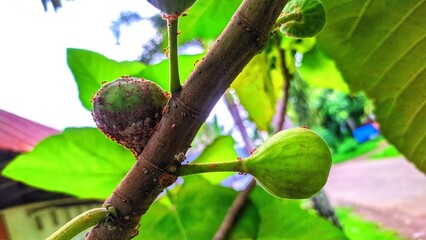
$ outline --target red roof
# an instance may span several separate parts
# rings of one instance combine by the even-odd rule
[[[46,137],[55,134],[59,133],[59,131],[55,129],[48,127],[27,119],[23,118],[19,116],[0,109],[0,150],[10,151],[15,152],[25,152],[29,151],[40,141]]]

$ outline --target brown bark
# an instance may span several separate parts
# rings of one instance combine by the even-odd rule
[[[279,52],[279,56],[280,60],[282,73],[284,77],[283,93],[282,108],[281,107],[279,114],[278,112],[279,119],[277,124],[275,128],[275,132],[279,132],[279,131],[283,130],[284,126],[285,118],[287,114],[288,101],[289,97],[290,81],[292,80],[293,76],[289,71],[285,58],[285,51],[284,49],[280,47],[281,38],[280,37],[276,37],[277,47]]]
[[[105,202],[113,205],[118,210],[118,216],[115,220],[115,226],[111,228],[103,224],[90,232],[88,239],[129,239],[135,234],[140,219],[160,193],[177,179],[175,175],[176,170],[199,128],[206,119],[208,114],[225,91],[254,55],[261,51],[268,38],[273,25],[284,6],[284,0],[245,0],[234,15],[226,28],[206,55],[204,60],[197,66],[182,88],[181,92],[172,97],[167,106],[164,115],[155,132],[135,164],[114,191],[112,195]]]
[[[255,145],[254,144],[249,137],[240,115],[239,112],[238,108],[234,101],[234,99],[232,95],[229,91],[227,91],[224,96],[226,101],[226,104],[237,127],[245,144],[245,150],[247,154],[250,154],[253,149],[255,149]]]

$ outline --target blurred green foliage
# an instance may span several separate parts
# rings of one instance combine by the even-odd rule
[[[337,208],[335,209],[340,221],[344,227],[344,232],[347,237],[352,240],[401,240],[405,238],[400,237],[397,233],[393,231],[380,228],[378,224],[373,222],[364,220],[362,217],[356,214],[349,208]]]
[[[340,151],[336,152],[332,155],[332,159],[333,163],[338,163],[353,159],[360,156],[368,153],[378,148],[380,141],[383,141],[383,136],[363,143],[358,144],[353,138],[347,138],[340,147]]]
[[[393,157],[401,156],[401,154],[395,146],[391,145],[388,146],[376,153],[375,153],[368,158],[372,160],[377,159],[382,159],[386,158]]]

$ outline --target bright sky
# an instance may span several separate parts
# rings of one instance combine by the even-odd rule
[[[67,65],[66,58],[66,48],[80,48],[98,52],[116,61],[137,60],[142,52],[142,45],[150,39],[155,32],[148,21],[137,22],[128,27],[122,26],[121,30],[120,45],[116,45],[116,41],[110,28],[112,21],[117,20],[121,12],[128,11],[136,11],[143,17],[148,17],[160,12],[144,0],[76,0],[72,1],[62,0],[63,7],[55,13],[53,6],[49,3],[49,10],[45,12],[40,0],[20,0],[18,1],[0,1],[0,21],[1,25],[0,50],[0,108],[36,122],[61,130],[67,127],[74,127],[95,126],[90,112],[81,105],[78,95],[78,90],[72,74]],[[234,127],[233,121],[228,121],[231,117],[223,100],[219,101],[208,120],[212,120],[213,114],[219,115],[219,124],[224,127],[225,132],[231,131]],[[235,135],[236,139],[240,139],[239,133]]]
[[[147,21],[140,22],[121,28],[121,45],[116,45],[116,41],[110,29],[111,22],[118,19],[121,11],[137,11],[144,18],[159,12],[145,0],[86,0],[62,1],[64,7],[55,12],[49,2],[49,10],[45,13],[40,0],[20,0],[18,1],[0,1],[0,21],[1,25],[0,50],[0,108],[40,123],[59,129],[72,126],[94,126],[90,113],[82,107],[78,97],[77,86],[66,62],[66,48],[70,47],[87,49],[98,52],[117,61],[130,60],[136,60],[142,52],[141,46],[153,35],[154,31]]]

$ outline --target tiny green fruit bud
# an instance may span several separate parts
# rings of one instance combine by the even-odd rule
[[[287,18],[291,20],[281,25],[280,29],[283,33],[289,37],[300,38],[305,38],[312,37],[320,33],[324,26],[326,21],[326,14],[325,10],[321,1],[317,0],[291,0],[285,6],[279,20]]]
[[[143,150],[153,133],[157,124],[161,119],[162,115],[162,111],[168,100],[169,96],[161,87],[154,82],[138,78],[130,77],[123,77],[102,86],[95,94],[92,100],[93,104],[92,114],[97,127],[110,138],[131,150],[135,156],[138,156]]]
[[[331,166],[331,154],[327,144],[317,133],[305,128],[295,128],[279,132],[266,141],[249,157],[244,160],[245,164],[246,172],[252,175],[263,188],[271,194],[277,197],[294,199],[309,198],[321,190],[325,184],[327,180]]]
[[[164,14],[168,16],[172,16],[177,17],[179,16],[190,7],[193,5],[196,0],[148,0],[149,4],[150,3],[158,9]]]

